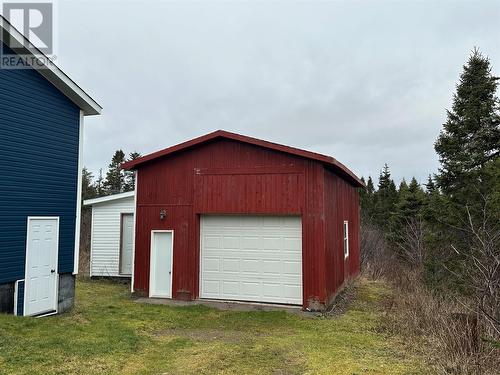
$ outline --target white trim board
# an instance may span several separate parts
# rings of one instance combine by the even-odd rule
[[[0,39],[3,39],[3,31],[5,31],[9,36],[17,41],[20,45],[25,46],[15,52],[32,56],[42,63],[41,66],[34,64],[33,69],[37,70],[38,72],[59,90],[82,110],[85,115],[100,115],[103,108],[82,89],[67,75],[53,63],[21,33],[8,22],[4,17],[0,15]]]
[[[80,240],[81,217],[82,195],[83,164],[83,147],[84,125],[84,115],[82,110],[80,110],[79,133],[78,163],[77,191],[76,204],[75,236],[74,259],[73,275],[77,275],[79,268]]]
[[[89,276],[91,277],[93,276],[92,271],[92,266],[93,252],[93,248],[94,230],[94,224],[93,226],[94,220],[94,212],[93,208],[91,212],[91,216],[90,241],[90,249],[89,268]]]
[[[349,256],[350,251],[349,246],[349,222],[348,220],[344,220],[343,225],[343,243],[344,259],[348,258]]]
[[[135,196],[135,191],[129,191],[131,192],[126,192],[97,198],[85,200],[83,203],[85,206],[89,206],[97,204],[111,201],[126,198]]]
[[[19,295],[18,294],[19,282],[25,282],[24,278],[20,280],[16,280],[14,284],[14,316],[18,316],[18,311],[17,309],[18,305],[18,301]],[[24,306],[24,300],[23,302],[23,308]]]
[[[135,194],[135,191],[137,191],[138,185],[138,170],[135,171],[134,201],[134,217],[133,238],[133,244],[132,263],[131,284],[131,293],[135,292],[134,291],[134,281],[135,267],[136,235],[137,211],[138,213],[137,206],[137,194]]]

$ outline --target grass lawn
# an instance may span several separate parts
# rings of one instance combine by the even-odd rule
[[[140,304],[132,301],[127,286],[100,281],[78,281],[77,286],[77,304],[71,313],[39,319],[22,318],[0,314],[0,374],[213,374],[412,374],[429,373],[421,359],[404,350],[403,338],[389,337],[378,329],[383,313],[381,299],[390,291],[384,284],[360,280],[357,286],[356,300],[350,305],[347,312],[337,317],[306,317],[281,311],[263,312],[236,312],[221,311],[203,306],[176,307]]]

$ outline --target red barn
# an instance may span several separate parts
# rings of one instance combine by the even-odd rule
[[[301,305],[304,309],[319,310],[325,309],[345,282],[359,272],[359,203],[358,188],[364,185],[349,169],[331,157],[223,131],[217,131],[123,164],[123,168],[136,171],[136,216],[134,269],[132,279],[132,290],[152,297],[190,300],[200,298]]]

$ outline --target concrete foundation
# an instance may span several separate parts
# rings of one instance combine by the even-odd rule
[[[59,277],[58,303],[58,313],[63,313],[70,310],[74,306],[75,290],[75,276],[70,273],[66,274],[60,274]]]
[[[13,314],[14,310],[14,283],[6,283],[8,284],[4,284],[0,285],[0,313],[4,313]]]

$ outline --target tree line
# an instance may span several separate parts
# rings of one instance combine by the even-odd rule
[[[429,177],[423,186],[413,177],[408,184],[404,179],[397,187],[392,178],[387,164],[383,167],[376,187],[371,177],[366,180],[366,188],[360,194],[362,218],[362,232],[366,237],[362,242],[365,263],[375,262],[375,257],[386,256],[419,273],[424,284],[433,292],[467,296],[474,301],[474,312],[489,325],[490,337],[500,338],[500,103],[497,95],[498,77],[493,76],[489,59],[474,49],[463,69],[454,95],[451,109],[447,111],[447,119],[434,145],[441,164],[437,172]],[[376,253],[374,246],[374,232],[380,233],[388,251],[384,254]]]
[[[134,190],[135,186],[135,173],[131,171],[126,171],[121,169],[121,165],[125,162],[137,159],[142,155],[138,152],[131,152],[127,159],[123,150],[119,149],[113,154],[104,178],[102,169],[100,169],[97,178],[85,167],[83,168],[82,179],[82,200],[95,198]]]

